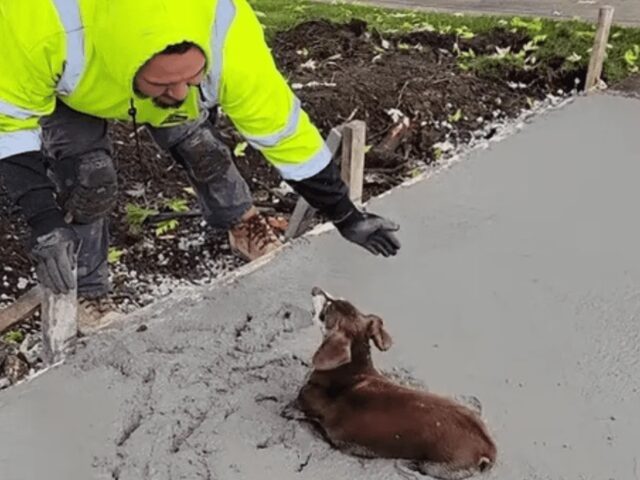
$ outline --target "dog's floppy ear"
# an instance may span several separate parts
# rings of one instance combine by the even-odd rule
[[[314,355],[312,361],[313,367],[318,370],[331,370],[348,363],[351,362],[351,341],[341,330],[336,330],[326,337],[321,345]]]
[[[369,334],[371,339],[373,339],[374,343],[379,350],[384,351],[389,349],[392,345],[392,339],[389,333],[385,329],[383,320],[379,317],[375,315],[369,315],[366,317],[370,320],[369,329]]]

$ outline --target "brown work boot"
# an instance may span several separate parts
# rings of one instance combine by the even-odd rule
[[[231,248],[234,252],[248,261],[252,261],[279,248],[282,244],[265,218],[253,207],[248,213],[244,215],[242,220],[229,231],[229,240]]]
[[[108,295],[103,297],[93,298],[89,298],[81,296],[78,297],[78,307],[77,311],[78,325],[78,331],[83,335],[87,335],[98,331],[106,327],[122,316],[112,299]]]

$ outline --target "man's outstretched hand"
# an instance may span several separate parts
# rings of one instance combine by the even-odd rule
[[[338,230],[344,238],[367,249],[372,254],[377,255],[381,254],[386,257],[393,256],[397,253],[401,246],[399,241],[393,233],[399,230],[399,226],[395,223],[389,220],[374,214],[355,210],[344,219],[334,222]]]

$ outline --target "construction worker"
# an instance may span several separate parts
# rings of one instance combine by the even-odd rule
[[[238,171],[226,146],[216,137],[210,112],[218,107],[239,131],[301,196],[331,219],[343,237],[376,254],[395,255],[400,246],[393,232],[399,227],[391,221],[357,209],[348,197],[347,190],[323,140],[276,67],[258,19],[246,0],[2,0],[0,7],[0,131],[0,171],[11,199],[20,209],[31,229],[30,249],[39,281],[57,293],[77,287],[79,298],[91,323],[112,309],[108,276],[108,217],[115,204],[118,190],[106,120],[132,121],[134,126],[145,125],[155,142],[184,167],[199,200],[203,215],[210,227],[228,230],[231,247],[250,261],[275,249],[281,244],[264,218],[255,210],[247,184]],[[71,269],[77,262],[77,276]]]

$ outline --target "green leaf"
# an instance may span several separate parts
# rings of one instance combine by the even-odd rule
[[[434,32],[436,29],[432,24],[425,22],[418,25],[418,29],[430,32]]]
[[[240,142],[242,143],[238,143],[234,149],[234,154],[236,157],[240,157],[245,156],[245,151],[249,143],[245,142]]]
[[[461,120],[462,118],[462,113],[461,109],[458,109],[456,112],[448,117],[449,122],[454,123],[455,123]]]
[[[3,336],[3,339],[6,343],[19,344],[24,340],[24,336],[23,332],[17,330],[13,330],[8,332]]]
[[[475,35],[467,26],[463,26],[455,29],[455,32],[458,36],[459,37],[463,39],[470,39],[475,37]]]
[[[640,57],[640,46],[638,45],[634,45],[633,48],[627,50],[624,54],[624,59],[628,66],[631,67],[635,66],[638,61]]]
[[[170,232],[176,229],[179,224],[178,220],[174,219],[171,219],[160,222],[157,226],[155,232],[158,237],[165,235]]]
[[[537,44],[542,43],[546,41],[548,37],[548,35],[544,34],[538,34],[540,35],[535,35],[532,40],[533,43],[537,45]]]
[[[518,17],[514,17],[511,21],[511,26],[517,29],[527,30],[530,32],[537,33],[541,31],[543,27],[542,22],[540,18],[536,18],[529,20],[525,20]]]
[[[158,210],[145,208],[133,203],[128,203],[126,206],[126,213],[127,221],[130,225],[135,226],[141,226],[147,218],[153,215],[157,215],[159,213]]]
[[[595,37],[595,32],[589,31],[576,31],[575,30],[574,35],[579,38],[592,39]]]
[[[174,212],[185,212],[189,210],[188,204],[185,199],[177,198],[172,198],[174,199],[166,200],[165,204],[167,208]]]
[[[579,62],[582,58],[582,56],[581,56],[575,52],[574,52],[566,59],[568,62],[575,63]]]
[[[125,253],[124,250],[122,250],[116,247],[113,246],[109,248],[108,253],[108,263],[113,264],[115,264],[119,262],[121,257]]]

